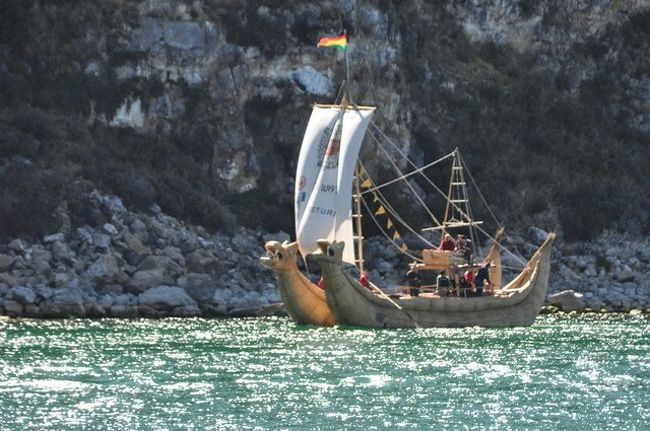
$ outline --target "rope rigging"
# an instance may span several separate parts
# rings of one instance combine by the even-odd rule
[[[452,191],[450,186],[449,195],[440,189],[431,179],[424,174],[425,170],[450,158],[457,159],[460,167],[461,179],[456,182],[465,188],[465,182],[461,172],[467,171],[468,177],[493,221],[497,226],[501,226],[501,222],[497,218],[468,169],[464,160],[457,149],[446,155],[419,168],[374,122],[370,122],[371,129],[369,134],[380,150],[388,160],[391,166],[398,174],[396,178],[371,187],[361,192],[364,205],[370,214],[372,214],[365,199],[364,195],[371,193],[399,223],[430,247],[437,248],[433,244],[405,222],[388,202],[380,189],[403,180],[420,206],[422,206],[434,223],[436,227],[445,230],[445,225],[438,220],[414,189],[407,179],[418,174],[427,183],[441,196],[448,201],[448,206],[457,213],[458,218],[451,217],[454,222],[463,222],[469,226],[471,243],[480,247],[479,237],[476,233],[477,230],[497,245],[499,249],[509,254],[521,264],[525,264],[526,260],[506,248],[490,234],[478,224],[482,222],[474,222],[469,204],[466,204],[466,211],[458,203],[468,201],[465,190],[465,196],[458,196],[454,199],[450,199]],[[407,173],[403,173],[382,143],[379,137],[388,142],[413,170]],[[390,237],[384,231],[378,221],[374,220],[382,232],[393,244],[399,248]],[[366,175],[370,178],[365,168]]]

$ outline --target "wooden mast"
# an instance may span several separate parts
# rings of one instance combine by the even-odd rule
[[[361,276],[364,272],[363,242],[363,236],[361,218],[362,218],[361,209],[361,203],[360,180],[361,170],[358,164],[357,164],[355,176],[355,183],[354,181],[355,192],[353,196],[354,202],[354,211],[351,217],[355,220],[356,236],[354,237],[357,241],[357,253],[356,262]]]

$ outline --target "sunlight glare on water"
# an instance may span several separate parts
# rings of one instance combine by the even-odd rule
[[[3,430],[55,429],[254,430],[305,429],[313,430],[448,429],[650,429],[650,322],[642,317],[613,316],[605,319],[542,317],[530,328],[496,329],[469,328],[457,329],[382,330],[296,326],[285,318],[213,320],[197,319],[129,320],[0,320],[0,422]]]

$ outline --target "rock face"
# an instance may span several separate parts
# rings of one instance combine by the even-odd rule
[[[280,2],[175,2],[165,1],[121,1],[95,8],[76,2],[58,2],[45,8],[27,3],[6,9],[2,23],[7,35],[0,57],[0,98],[7,110],[1,114],[7,153],[44,163],[57,159],[63,170],[82,161],[117,167],[118,172],[79,170],[87,182],[114,191],[144,208],[154,201],[168,213],[216,228],[233,223],[238,215],[248,227],[261,226],[270,231],[290,228],[292,218],[273,213],[291,211],[290,189],[301,136],[313,102],[333,102],[346,75],[345,57],[341,52],[316,48],[317,38],[346,29],[350,37],[349,78],[355,101],[378,106],[376,122],[385,126],[404,152],[417,161],[441,155],[457,145],[469,154],[468,164],[483,168],[478,174],[506,215],[547,216],[549,225],[591,234],[614,225],[612,214],[623,211],[641,233],[649,215],[644,170],[627,168],[650,164],[644,145],[650,132],[650,90],[645,58],[650,42],[647,31],[650,5],[644,0],[527,1],[519,0],[395,2],[337,0]],[[89,139],[101,147],[123,140],[128,148],[137,148],[137,157],[124,157],[121,151],[87,152]],[[120,227],[107,218],[93,238],[96,247],[105,247],[110,236],[118,234]],[[129,265],[136,265],[149,253],[127,235]],[[504,166],[536,166],[513,179],[487,173]],[[57,211],[57,219],[63,227],[46,239],[52,241],[72,228],[71,219]],[[371,169],[384,167],[371,146],[361,151]],[[596,195],[583,206],[590,210],[562,211],[586,193]],[[130,233],[145,245],[149,232],[134,230]],[[247,203],[247,192],[259,193],[263,198]],[[594,171],[600,172],[597,184],[587,180]],[[584,175],[567,189],[567,178]],[[588,204],[620,199],[608,206]],[[69,149],[61,153],[59,141],[65,141]],[[623,203],[644,200],[631,209]],[[593,224],[583,222],[593,213]],[[51,207],[65,208],[62,201]]]

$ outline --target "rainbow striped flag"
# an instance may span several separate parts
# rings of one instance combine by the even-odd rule
[[[347,36],[346,34],[336,37],[324,37],[320,39],[317,45],[319,47],[332,47],[344,50],[348,49],[347,48]]]

